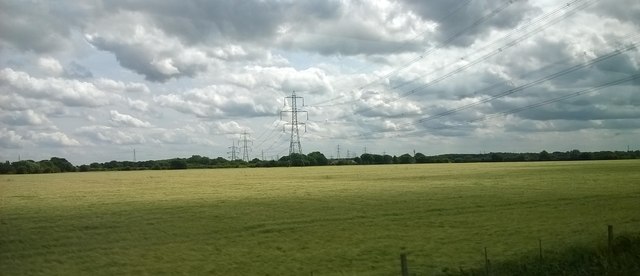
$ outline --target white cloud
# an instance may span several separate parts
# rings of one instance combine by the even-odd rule
[[[37,113],[32,110],[26,110],[22,111],[17,111],[9,112],[2,116],[0,116],[0,121],[6,123],[10,125],[30,125],[34,126],[46,124],[50,124],[51,123],[43,114]]]
[[[161,106],[171,108],[177,111],[187,114],[192,114],[198,117],[207,118],[249,117],[256,117],[275,114],[277,110],[277,100],[266,93],[255,93],[246,89],[229,85],[212,85],[204,88],[196,88],[180,93],[155,96],[153,101]]]
[[[248,129],[244,127],[243,127],[238,123],[234,121],[229,121],[227,122],[215,122],[214,128],[215,128],[217,133],[222,134],[232,134],[236,135],[241,133],[246,130]]]
[[[0,71],[0,88],[8,93],[17,93],[23,97],[35,99],[46,99],[60,102],[68,106],[77,106],[92,107],[103,106],[109,103],[109,98],[106,94],[95,87],[92,83],[75,80],[70,80],[58,78],[38,78],[30,76],[28,73],[14,70],[10,68],[5,68]]]
[[[86,126],[78,128],[76,131],[77,134],[88,138],[94,143],[101,144],[128,145],[145,143],[146,139],[140,134],[133,132],[129,131],[125,132],[118,129],[106,126]]]
[[[110,79],[100,78],[95,81],[96,87],[104,91],[112,92],[117,93],[142,93],[146,94],[150,93],[148,86],[142,83],[135,83],[131,82],[127,83]]]
[[[50,75],[53,76],[60,76],[64,71],[64,69],[57,59],[50,57],[40,57],[38,60],[38,64],[40,67],[42,69]]]
[[[119,127],[128,127],[147,128],[152,126],[149,122],[143,121],[134,117],[130,115],[124,114],[122,114],[115,110],[111,110],[110,113],[111,118],[111,122],[114,126]]]
[[[4,128],[0,129],[0,147],[7,148],[19,148],[24,146],[25,142],[22,136],[17,133],[13,130],[7,129],[8,128]]]
[[[37,144],[40,144],[48,146],[54,146],[54,147],[58,146],[63,147],[80,146],[81,144],[80,142],[73,138],[68,137],[67,135],[61,132],[29,132],[26,137],[30,140]]]
[[[127,103],[129,107],[133,109],[141,112],[145,112],[149,111],[149,104],[146,102],[142,100],[136,100],[129,98],[127,98]]]

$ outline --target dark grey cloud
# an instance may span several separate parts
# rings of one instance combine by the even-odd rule
[[[137,0],[123,0],[121,1],[103,1],[104,9],[114,12],[124,10],[139,12],[149,16],[155,24],[169,34],[179,37],[188,44],[211,43],[218,44],[231,41],[248,42],[260,41],[270,43],[281,25],[287,22],[291,22],[295,24],[306,24],[300,21],[329,20],[336,17],[340,13],[340,1],[261,1],[257,0],[243,1],[183,1],[179,2],[166,0],[156,1],[151,6],[147,1]]]
[[[32,1],[27,3],[23,1],[15,0],[7,0],[5,1],[0,1],[0,51],[2,46],[10,47],[25,51],[32,51],[38,53],[46,53],[65,49],[73,46],[69,40],[73,30],[83,26],[91,8],[90,3],[82,2],[73,3],[72,5],[63,1]]]
[[[616,130],[621,131],[628,130],[632,130],[640,128],[640,121],[633,119],[621,119],[599,120],[558,120],[541,122],[533,120],[522,120],[517,123],[509,123],[504,126],[505,132],[520,132],[524,133],[541,132],[566,132],[592,130]]]
[[[437,30],[437,40],[439,43],[448,41],[454,37],[447,46],[467,46],[473,43],[477,39],[493,30],[508,30],[515,27],[530,13],[538,12],[538,9],[535,8],[526,1],[513,1],[491,0],[470,1],[469,3],[458,9],[461,1],[434,0],[430,1],[412,0],[403,0],[406,4],[408,9],[413,11],[421,16],[425,20],[435,21],[438,25]],[[476,22],[489,14],[493,11],[503,6],[506,7],[494,16],[487,19],[480,24],[474,26],[474,22]]]
[[[125,67],[145,76],[145,79],[152,81],[165,81],[171,78],[183,76],[194,77],[198,72],[206,71],[206,65],[202,64],[167,60],[168,64],[157,60],[158,56],[148,49],[141,45],[131,44],[122,41],[114,40],[110,40],[97,36],[91,37],[90,42],[99,49],[113,53],[120,64]]]
[[[367,55],[387,55],[405,51],[415,51],[421,49],[415,42],[397,41],[393,41],[388,38],[382,36],[373,30],[362,28],[362,32],[358,32],[357,28],[352,27],[346,29],[349,33],[339,30],[329,33],[304,33],[296,34],[296,38],[286,40],[282,45],[285,49],[313,51],[326,56],[336,55],[353,56],[362,54]],[[350,32],[356,32],[356,35]]]
[[[472,124],[458,122],[450,120],[434,120],[416,124],[417,131],[412,135],[427,135],[449,137],[466,137],[471,136],[478,127]]]
[[[604,18],[614,18],[617,20],[629,22],[636,24],[636,26],[640,25],[640,2],[633,0],[617,0],[615,4],[607,1],[600,2],[595,5],[590,11],[590,12],[601,15]]]

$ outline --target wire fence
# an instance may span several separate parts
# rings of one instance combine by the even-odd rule
[[[492,262],[493,257],[488,247],[483,248],[483,258],[480,265],[473,267],[446,268],[436,272],[422,264],[412,265],[411,253],[404,252],[400,254],[398,272],[401,276],[434,275],[462,276],[523,275],[640,275],[640,235],[635,237],[624,235],[616,237],[614,234],[613,225],[607,225],[606,246],[600,241],[592,248],[576,246],[556,251],[544,248],[542,239],[537,240],[538,247],[535,254],[531,254],[515,259]]]

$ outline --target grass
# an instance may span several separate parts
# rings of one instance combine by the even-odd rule
[[[516,258],[495,263],[491,263],[487,266],[464,270],[447,270],[445,275],[457,276],[486,275],[488,269],[491,275],[497,276],[506,275],[533,276],[546,275],[573,275],[577,276],[606,275],[640,275],[640,234],[624,234],[616,237],[611,244],[611,248],[602,245],[594,246],[577,245],[553,251],[545,251],[533,253]]]
[[[399,254],[407,251],[411,274],[426,275],[441,272],[444,268],[477,267],[483,264],[483,248],[487,247],[492,261],[508,260],[537,248],[540,238],[545,249],[566,248],[576,244],[588,244],[606,239],[606,224],[614,224],[616,231],[639,231],[640,224],[640,162],[636,160],[620,161],[400,165],[289,168],[108,172],[0,176],[0,274],[13,275],[38,274],[179,274],[248,275],[343,275],[399,275]]]

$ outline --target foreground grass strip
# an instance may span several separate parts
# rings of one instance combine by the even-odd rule
[[[490,275],[520,275],[524,276],[553,275],[572,275],[576,276],[589,275],[640,275],[640,234],[627,234],[617,237],[614,241],[612,248],[605,246],[571,246],[559,251],[546,251],[541,259],[539,254],[533,253],[519,258],[491,264],[487,267],[483,267],[468,269],[447,269],[443,271],[443,275],[457,276],[470,275],[485,275],[488,269]]]
[[[394,275],[399,273],[399,253],[407,252],[411,273],[429,275],[442,272],[445,267],[476,267],[482,264],[484,247],[490,248],[493,261],[507,260],[536,248],[538,239],[542,239],[549,248],[560,248],[587,243],[602,235],[603,227],[612,223],[619,232],[640,230],[640,161],[623,161],[400,165],[295,168],[112,172],[0,176],[0,271],[6,275],[95,274],[161,274],[165,273],[233,275],[351,275]]]

